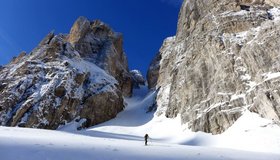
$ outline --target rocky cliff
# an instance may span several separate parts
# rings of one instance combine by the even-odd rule
[[[69,35],[60,34],[56,35],[53,33],[48,34],[34,50],[29,54],[22,52],[19,56],[14,58],[8,65],[1,67],[0,72],[0,121],[1,125],[55,129],[60,126],[75,119],[77,121],[82,120],[84,127],[91,126],[113,118],[124,108],[123,96],[131,96],[133,86],[132,79],[128,69],[127,61],[122,46],[123,40],[121,34],[113,32],[107,25],[98,20],[91,22],[84,17],[80,17],[73,26]]]
[[[260,116],[280,122],[280,50],[279,46],[280,40],[280,8],[280,1],[276,0],[239,0],[235,1],[219,0],[185,0],[180,11],[176,36],[168,38],[165,40],[159,52],[150,65],[147,77],[150,88],[155,88],[159,90],[157,97],[157,115],[164,114],[170,118],[181,116],[182,123],[187,124],[194,131],[201,131],[216,134],[224,132],[229,127],[247,110],[258,113]]]

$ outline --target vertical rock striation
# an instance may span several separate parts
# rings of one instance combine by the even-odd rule
[[[181,116],[183,123],[187,123],[189,127],[194,131],[202,131],[217,134],[224,132],[230,126],[247,110],[258,113],[263,117],[280,121],[280,61],[279,57],[280,49],[278,44],[280,43],[280,16],[279,1],[267,0],[258,1],[256,0],[240,0],[236,1],[216,0],[185,0],[180,11],[177,32],[176,36],[166,39],[158,54],[151,64],[147,75],[149,87],[159,89],[157,100],[158,107],[157,114],[164,114],[170,118]]]

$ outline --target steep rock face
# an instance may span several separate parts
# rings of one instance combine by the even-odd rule
[[[129,71],[126,57],[122,48],[123,44],[123,39],[121,34],[113,32],[107,25],[102,22],[98,20],[93,22],[88,21],[85,17],[80,17],[75,23],[72,28],[68,37],[68,40],[81,55],[85,59],[94,63],[101,68],[105,70],[110,74],[115,77],[118,81],[122,91],[125,96],[131,96],[132,92],[132,80]]]
[[[22,53],[11,61],[11,63],[0,69],[0,121],[1,125],[55,129],[59,126],[71,121],[81,119],[86,120],[83,126],[88,127],[106,121],[115,117],[124,107],[123,96],[131,94],[132,82],[129,74],[126,59],[122,47],[122,37],[115,33],[107,26],[99,21],[91,22],[81,16],[74,25],[69,35],[56,35],[53,33],[48,34],[41,42],[30,54]],[[129,78],[124,76],[129,75]],[[98,48],[93,51],[94,48]]]
[[[147,76],[147,80],[149,89],[154,88],[156,86],[159,75],[160,65],[161,55],[159,52],[154,59],[152,61],[148,69]]]
[[[168,117],[182,116],[182,123],[187,123],[190,128],[194,131],[202,131],[217,134],[223,132],[235,122],[242,114],[246,109],[258,113],[263,117],[280,121],[280,87],[279,89],[280,77],[279,45],[280,39],[279,37],[280,11],[277,7],[280,1],[251,1],[185,0],[182,6],[179,17],[177,32],[176,36],[166,39],[156,59],[151,65],[148,74],[148,78],[149,86],[159,89],[157,99],[158,107],[157,114],[164,114]]]

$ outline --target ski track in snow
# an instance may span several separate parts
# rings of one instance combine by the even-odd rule
[[[155,91],[149,92],[147,87],[143,86],[135,91],[133,97],[126,99],[127,106],[124,111],[118,114],[116,118],[112,120],[82,131],[76,131],[77,122],[72,122],[56,131],[36,129],[5,127],[0,127],[0,154],[1,160],[86,160],[123,160],[127,159],[140,160],[168,160],[172,159],[181,160],[245,160],[249,159],[256,160],[280,160],[280,128],[271,121],[261,118],[256,114],[246,111],[242,117],[231,127],[224,133],[220,135],[213,135],[200,132],[195,133],[190,131],[187,126],[181,125],[180,118],[170,119],[166,119],[164,116],[156,117],[153,112],[146,113],[148,107],[152,104],[155,97]],[[144,146],[143,136],[147,132],[151,138],[148,143],[148,146]]]

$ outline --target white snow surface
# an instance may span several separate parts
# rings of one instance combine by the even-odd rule
[[[152,112],[146,113],[149,106],[151,106],[155,97],[155,91],[148,91],[147,87],[143,86],[139,89],[136,89],[133,97],[126,99],[127,107],[116,118],[112,120],[85,130],[77,131],[76,127],[79,122],[72,122],[56,131],[36,129],[5,127],[0,127],[0,157],[4,160],[106,160],[124,160],[128,159],[139,160],[168,160],[172,159],[181,160],[246,160],[250,159],[255,160],[280,160],[280,128],[271,120],[264,119],[253,113],[245,111],[242,117],[238,119],[234,125],[221,135],[213,135],[200,132],[191,132],[186,125],[181,125],[180,118],[168,119],[163,116],[158,117]],[[144,144],[143,137],[147,132],[150,137],[147,147]]]

